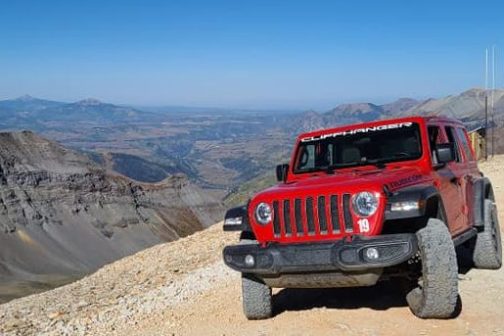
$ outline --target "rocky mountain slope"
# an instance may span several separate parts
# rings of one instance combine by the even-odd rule
[[[459,119],[463,121],[470,127],[480,126],[483,122],[485,105],[485,98],[486,94],[485,90],[479,89],[471,89],[456,95],[452,95],[436,99],[432,98],[422,101],[406,98],[399,99],[391,103],[380,105],[365,103],[344,104],[324,113],[319,113],[312,111],[305,112],[294,119],[291,124],[291,128],[297,132],[312,130],[318,128],[334,127],[334,126],[394,117],[414,115],[443,115]],[[504,121],[504,90],[494,90],[494,96],[495,116],[496,124],[501,128]],[[491,98],[492,91],[487,91],[489,106],[491,105]]]
[[[437,99],[429,99],[419,103],[404,111],[398,114],[407,115],[412,115],[416,114],[425,115],[442,115],[467,120],[475,120],[480,118],[484,115],[485,101],[486,94],[488,97],[489,108],[491,104],[492,91],[485,92],[485,90],[476,88],[468,90],[457,95],[452,95]],[[495,111],[497,115],[501,116],[504,112],[504,90],[493,90]]]
[[[381,105],[369,103],[361,103],[341,104],[326,112],[321,113],[311,110],[300,114],[289,122],[290,130],[295,133],[303,132],[321,128],[334,127],[340,125],[371,121],[379,119],[388,118],[405,113],[422,102],[409,98],[401,98],[393,102]]]
[[[274,300],[277,308],[275,318],[262,321],[247,321],[242,313],[239,274],[222,265],[222,247],[239,239],[235,233],[222,233],[222,225],[217,225],[172,243],[158,245],[104,267],[94,274],[72,284],[47,292],[16,300],[0,306],[0,334],[7,336],[16,335],[268,335],[335,335],[503,335],[502,314],[504,307],[504,269],[496,271],[471,270],[467,273],[459,275],[462,312],[457,318],[449,320],[421,320],[412,315],[402,295],[391,285],[383,284],[367,288],[316,290],[276,290]],[[500,221],[504,224],[504,177],[501,172],[504,156],[500,156],[482,165],[483,172],[492,179],[500,212]]]
[[[222,205],[192,184],[184,176],[176,175],[155,184],[140,184],[118,174],[112,174],[96,165],[85,156],[29,132],[14,133],[0,133],[0,298],[21,295],[23,285],[56,283],[68,278],[78,277],[110,262],[161,242],[172,241],[207,227],[221,218]]]

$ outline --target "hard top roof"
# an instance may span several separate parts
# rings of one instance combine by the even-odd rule
[[[431,124],[436,122],[443,123],[448,123],[463,126],[463,125],[459,120],[452,118],[444,116],[408,116],[410,117],[405,117],[386,119],[377,120],[373,121],[360,123],[350,124],[329,128],[320,129],[303,133],[298,136],[298,139],[324,134],[347,130],[385,125],[390,124],[406,122],[417,122],[422,123],[422,122]]]

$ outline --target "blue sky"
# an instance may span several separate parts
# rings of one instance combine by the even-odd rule
[[[0,1],[0,99],[26,94],[53,99],[71,101],[87,97],[94,97],[111,102],[147,105],[175,105],[265,108],[326,109],[343,102],[368,101],[382,103],[399,97],[408,96],[421,98],[446,95],[484,84],[484,48],[495,43],[497,47],[497,83],[500,87],[504,80],[504,5],[499,1],[289,1],[125,1],[20,1]]]

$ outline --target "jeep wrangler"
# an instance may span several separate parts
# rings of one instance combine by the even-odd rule
[[[496,207],[491,183],[479,170],[466,130],[460,121],[442,117],[410,117],[378,121],[305,133],[298,137],[290,163],[277,166],[276,174],[279,184],[256,194],[247,204],[226,211],[224,231],[241,231],[239,244],[225,247],[222,258],[229,267],[242,273],[242,289],[244,313],[248,319],[264,319],[273,315],[272,288],[321,288],[375,285],[378,281],[399,279],[404,285],[406,300],[413,314],[421,318],[453,318],[458,305],[458,268],[456,247],[462,244],[470,253],[472,266],[484,269],[499,269],[502,262],[502,248]]]

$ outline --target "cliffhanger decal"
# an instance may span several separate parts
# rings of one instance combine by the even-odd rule
[[[345,131],[341,131],[333,133],[324,134],[307,137],[301,139],[301,142],[308,142],[313,141],[322,140],[335,137],[342,136],[354,135],[358,133],[364,133],[380,131],[392,129],[397,129],[405,127],[411,127],[413,124],[413,122],[403,122],[401,123],[396,123],[377,126],[362,128],[353,129]]]

